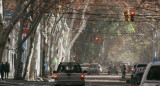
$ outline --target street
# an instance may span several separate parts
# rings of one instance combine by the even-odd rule
[[[86,75],[85,78],[86,78],[85,81],[85,86],[130,86],[128,85],[130,84],[126,83],[126,80],[122,80],[120,74],[118,75],[113,75],[101,74],[99,75]],[[0,80],[0,86],[7,86],[5,85],[14,86],[54,86],[54,79],[50,79],[52,78],[48,79],[47,81],[29,81],[13,80]],[[128,79],[130,78],[129,76],[131,75],[127,74],[126,78]]]
[[[99,75],[86,75],[85,78],[86,78],[85,81],[85,86],[130,86],[128,85],[130,84],[126,83],[126,80],[122,80],[120,74],[118,75],[113,75],[101,74]],[[13,80],[3,80],[5,81],[0,80],[0,86],[4,86],[8,85],[11,86],[9,85],[16,86],[54,86],[54,79],[50,79],[52,78],[48,79],[48,81],[38,81],[40,82],[34,81],[21,81],[15,80],[17,81]],[[129,73],[126,77],[127,79],[131,78],[128,76],[130,76]]]

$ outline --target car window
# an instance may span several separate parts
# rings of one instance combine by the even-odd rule
[[[57,71],[59,73],[82,73],[80,66],[76,65],[63,65],[59,66],[59,67]]]
[[[149,71],[149,72],[147,76],[147,80],[160,80],[160,66],[152,66]]]
[[[93,65],[93,64],[88,67],[92,68],[97,68],[97,65]]]
[[[146,64],[140,64],[136,66],[138,67],[136,68],[141,67],[146,67],[148,65]]]
[[[136,78],[137,78],[141,79],[144,73],[138,73],[137,75],[136,73]]]

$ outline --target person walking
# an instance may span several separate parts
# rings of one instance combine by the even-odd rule
[[[4,66],[5,71],[4,69],[5,75],[5,80],[7,78],[8,80],[8,75],[10,70],[9,63],[7,61]]]
[[[125,63],[122,68],[122,79],[125,79],[126,72],[126,68]]]
[[[4,69],[5,71],[3,62],[1,62],[0,70],[1,74],[1,78],[3,81],[4,74]]]

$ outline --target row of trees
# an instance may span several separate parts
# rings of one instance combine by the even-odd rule
[[[137,0],[134,4],[128,0],[108,0],[110,1],[102,0],[14,0],[4,0],[5,8],[7,8],[9,2],[13,1],[15,3],[15,7],[14,12],[12,18],[8,24],[3,24],[3,20],[1,21],[0,34],[0,62],[4,58],[3,55],[5,52],[5,46],[9,45],[14,47],[14,53],[18,56],[14,57],[14,64],[10,64],[12,65],[12,70],[15,79],[28,79],[35,80],[37,76],[45,76],[46,72],[45,69],[47,69],[50,75],[57,66],[61,61],[69,61],[76,60],[82,63],[85,62],[100,62],[105,64],[108,57],[118,57],[119,53],[123,50],[124,42],[130,42],[129,38],[130,39],[134,39],[134,44],[130,50],[132,52],[143,59],[149,51],[146,50],[151,47],[151,42],[145,38],[145,43],[146,47],[142,47],[145,45],[140,45],[136,44],[137,40],[141,39],[140,37],[127,35],[125,34],[137,34],[141,32],[146,35],[150,35],[144,31],[150,31],[153,27],[157,27],[151,22],[147,20],[151,19],[158,20],[159,18],[152,16],[154,13],[158,15],[157,11],[153,11],[153,9],[146,9],[146,6],[152,7],[153,5],[157,5],[157,9],[159,9],[158,5],[159,1],[155,1],[141,0],[143,1]],[[123,22],[124,20],[123,12],[135,6],[136,12],[139,14],[147,14],[151,16],[142,15],[139,19],[137,15],[135,20],[139,21],[143,19],[146,22],[129,22]],[[30,25],[29,32],[24,36],[23,32],[25,28],[26,20]],[[26,51],[24,47],[22,47],[25,42],[27,42],[27,55],[24,59],[23,53]],[[100,37],[105,38],[97,41],[93,39],[96,37]],[[75,54],[77,58],[72,58]],[[146,28],[144,29],[138,29],[140,28]],[[13,9],[14,7],[9,7]],[[8,40],[9,37],[10,43]]]
[[[87,9],[90,2],[90,0],[85,0],[87,1],[81,0],[14,0],[16,1],[10,0],[5,0],[5,7],[10,5],[6,3],[13,2],[14,2],[16,7],[15,8],[12,18],[9,24],[4,24],[4,26],[1,20],[1,24],[2,23],[0,32],[1,34],[0,39],[0,61],[2,61],[4,52],[5,46],[8,42],[8,44],[14,46],[14,53],[18,56],[14,57],[14,64],[11,64],[13,74],[15,79],[22,79],[20,78],[35,80],[37,76],[45,76],[46,72],[45,70],[46,68],[51,75],[53,71],[61,61],[70,61],[70,51],[74,43],[83,30],[85,29],[86,23],[85,13]],[[30,28],[26,35],[24,36],[23,32],[26,28],[25,27],[25,23],[28,22]],[[75,20],[77,11],[81,11],[82,15],[77,16],[83,20],[76,22]],[[23,45],[27,40],[27,56],[24,58],[23,52],[24,54],[25,49]],[[74,4],[84,4],[82,3],[87,3],[83,6],[78,6]],[[8,40],[8,36],[10,40],[11,38],[11,44],[9,44]],[[15,43],[16,39],[18,41]],[[23,58],[25,59],[23,62]],[[14,27],[17,26],[18,24],[18,27]],[[48,64],[45,63],[47,62]],[[44,65],[46,64],[47,66]]]

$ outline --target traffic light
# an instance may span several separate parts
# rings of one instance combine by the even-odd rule
[[[96,37],[95,40],[102,40],[104,38],[100,37]]]
[[[131,11],[130,13],[131,21],[134,21],[135,11]]]
[[[125,20],[126,21],[130,21],[129,12],[128,10],[124,12]]]

